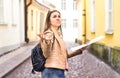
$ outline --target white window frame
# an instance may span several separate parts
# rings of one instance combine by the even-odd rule
[[[16,10],[16,5],[14,4],[16,4],[14,0],[11,0],[11,16],[12,16],[11,20],[13,25],[16,25],[17,23],[17,22],[16,15],[17,17]]]
[[[4,9],[4,0],[1,0],[0,5],[0,24],[4,24],[5,22],[5,15],[4,12],[5,14]]]
[[[105,10],[106,14],[105,12],[106,15],[105,20],[106,18],[106,23],[105,32],[108,34],[113,34],[113,0],[105,0],[105,6],[106,10],[105,8],[106,12]]]
[[[0,17],[0,24],[3,24],[1,25],[5,24],[6,25],[10,24],[14,25],[17,24],[17,19],[19,19],[15,16],[18,16],[17,13],[18,10],[16,10],[16,6],[15,3],[16,5],[16,0],[1,0],[0,5],[0,14],[1,12]]]
[[[65,29],[66,29],[66,19],[62,19],[62,28]]]
[[[78,19],[73,19],[73,28],[76,29],[77,29],[78,25]]]
[[[61,8],[62,10],[66,10],[66,0],[61,0]]]
[[[73,10],[77,10],[77,1],[75,0],[73,0]]]
[[[94,33],[96,28],[96,22],[95,17],[96,17],[95,13],[96,15],[95,10],[95,0],[91,0],[91,32]]]

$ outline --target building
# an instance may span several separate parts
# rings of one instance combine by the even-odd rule
[[[44,1],[44,2],[41,0],[42,1],[32,0],[27,0],[29,1],[29,5],[28,3],[26,8],[27,8],[26,12],[27,10],[27,16],[26,14],[27,18],[26,16],[27,20],[27,26],[26,24],[27,27],[26,36],[29,40],[30,41],[35,41],[39,39],[40,38],[36,35],[42,32],[44,24],[46,13],[47,15],[48,10],[50,10],[54,8],[55,8],[55,6],[49,3]]]
[[[53,1],[48,0],[44,0],[50,2],[54,4],[55,4],[56,8],[55,9],[59,10],[61,12],[62,24],[63,33],[63,37],[65,41],[75,41],[76,37],[77,39],[78,33],[77,35],[78,31],[77,29],[78,25],[78,17],[77,19],[78,14],[77,9],[77,5],[76,0],[57,0],[57,3],[56,0],[51,0]]]
[[[0,0],[0,55],[6,54],[5,53],[17,48],[22,44],[25,42],[24,39],[24,32],[25,34],[24,27],[24,21],[25,23],[24,16],[24,0]]]
[[[119,31],[120,27],[119,23],[120,17],[120,10],[118,9],[120,6],[120,1],[116,0],[77,0],[77,3],[79,7],[78,10],[80,16],[78,16],[80,20],[82,20],[81,24],[79,24],[79,29],[82,29],[82,34],[79,34],[78,40],[76,41],[80,42],[84,43],[83,44],[90,40],[94,38],[102,35],[106,38],[98,42],[91,45],[90,48],[93,52],[93,54],[94,54],[103,60],[107,63],[112,67],[115,68],[119,73],[120,71],[120,41],[119,37],[120,37]]]
[[[48,10],[52,9],[55,7],[51,4],[50,4],[43,2],[43,0],[40,1],[42,2],[39,2],[35,0],[0,0],[0,56],[1,56],[10,52],[13,50],[17,49],[18,48],[24,44],[26,44],[26,43],[38,40],[37,35],[38,34],[40,33],[43,28],[43,26],[44,18]]]

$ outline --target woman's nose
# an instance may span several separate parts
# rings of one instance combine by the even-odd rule
[[[57,19],[60,19],[60,17],[57,17]]]

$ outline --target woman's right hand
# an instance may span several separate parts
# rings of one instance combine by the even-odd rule
[[[44,39],[45,37],[46,36],[42,33],[36,35],[40,37],[38,38],[40,38]]]

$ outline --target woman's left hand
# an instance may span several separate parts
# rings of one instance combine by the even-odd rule
[[[80,49],[82,51],[86,50],[87,46]]]

